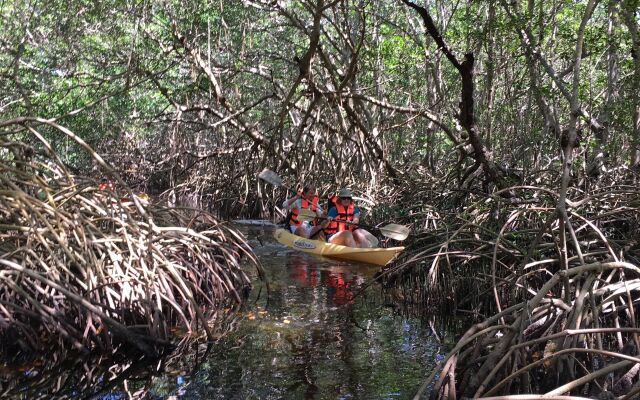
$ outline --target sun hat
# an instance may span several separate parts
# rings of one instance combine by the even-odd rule
[[[338,197],[345,198],[352,198],[353,196],[351,190],[347,188],[343,188],[339,190]]]

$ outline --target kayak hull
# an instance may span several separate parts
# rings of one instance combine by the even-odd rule
[[[325,242],[316,240],[306,239],[291,233],[287,229],[280,228],[275,231],[274,236],[278,242],[294,249],[308,253],[345,260],[373,264],[383,266],[390,262],[397,254],[404,250],[404,247],[382,248],[354,248]]]

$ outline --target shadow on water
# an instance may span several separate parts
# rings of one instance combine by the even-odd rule
[[[135,398],[228,399],[353,399],[411,399],[424,378],[452,345],[455,339],[448,320],[421,318],[403,313],[401,307],[390,307],[378,285],[372,285],[355,297],[364,284],[374,276],[379,267],[335,261],[298,252],[280,245],[272,237],[274,226],[245,223],[237,226],[248,238],[268,275],[271,292],[269,297],[255,270],[249,270],[255,286],[242,310],[226,316],[225,329],[217,342],[208,344],[198,339],[183,340],[173,354],[160,360],[139,360],[134,362],[104,357],[75,357],[55,355],[32,365],[3,369],[1,394],[10,398],[64,398],[115,399]]]

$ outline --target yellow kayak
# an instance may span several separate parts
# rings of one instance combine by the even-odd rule
[[[301,237],[293,234],[288,230],[280,228],[275,231],[274,236],[278,242],[289,247],[308,253],[330,257],[344,260],[361,262],[384,266],[398,254],[405,249],[404,247],[382,248],[354,248],[340,245],[332,244],[322,241],[307,239]]]

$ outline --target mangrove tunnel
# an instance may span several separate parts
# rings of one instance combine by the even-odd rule
[[[639,0],[527,0],[471,1],[426,0],[54,1],[0,2],[0,398],[30,398],[223,398],[640,399],[640,37]],[[358,206],[359,228],[368,227],[376,249],[397,248],[390,262],[371,259],[338,260],[306,254],[281,244],[282,223],[292,220],[285,203],[311,186],[326,214],[333,194]],[[336,218],[356,210],[340,205]],[[298,238],[299,250],[317,246]],[[346,219],[344,234],[358,236]]]

